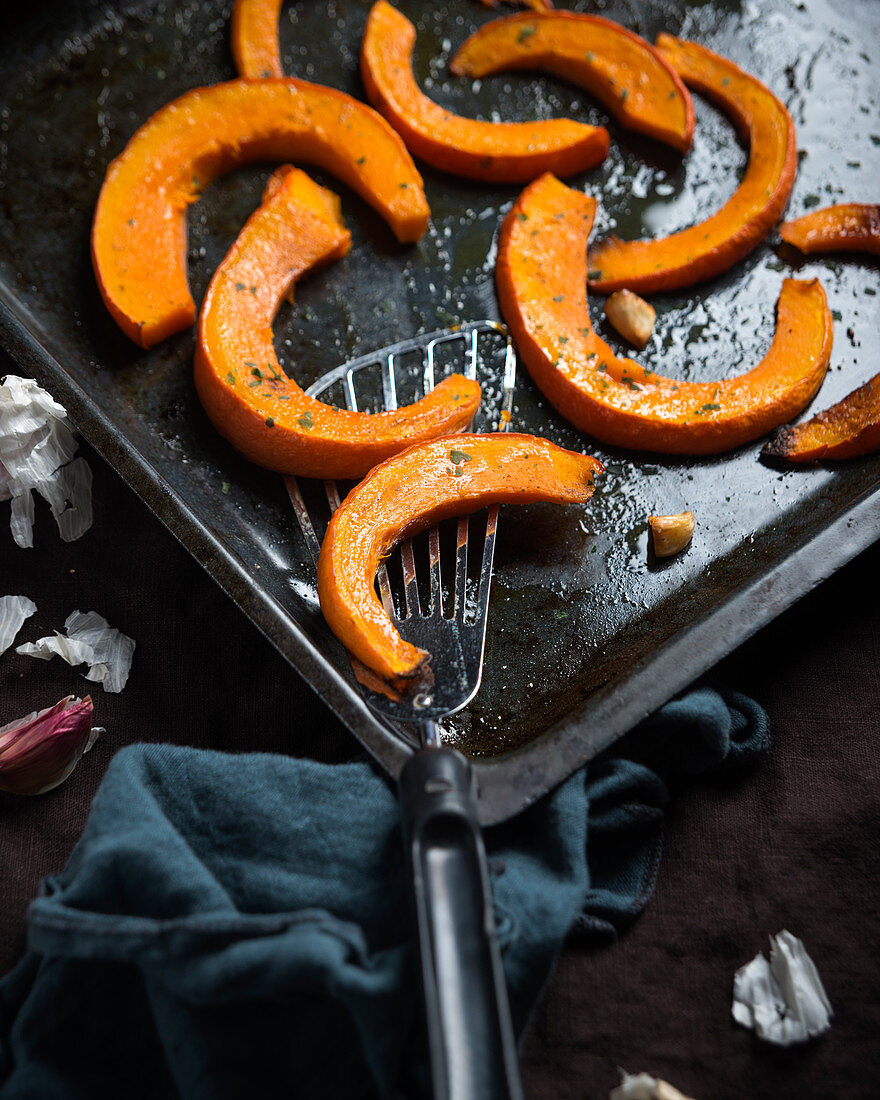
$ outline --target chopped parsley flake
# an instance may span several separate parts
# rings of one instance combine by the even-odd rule
[[[305,430],[310,430],[314,428],[314,422],[311,413],[308,409],[303,415],[298,418],[298,425]]]
[[[714,411],[720,410],[720,405],[716,403],[708,403],[695,410],[695,415],[702,415]]]
[[[449,452],[450,461],[457,465],[472,461],[472,455],[466,452],[454,449]]]

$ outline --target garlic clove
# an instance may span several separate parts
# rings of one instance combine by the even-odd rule
[[[673,515],[649,516],[649,525],[654,553],[658,558],[672,556],[684,549],[690,542],[694,533],[695,521],[694,512],[687,511]]]
[[[643,349],[651,336],[656,317],[655,309],[646,301],[628,289],[622,289],[611,294],[606,301],[604,309],[606,318],[622,337],[638,349]]]
[[[630,1074],[621,1070],[622,1077],[621,1084],[609,1092],[609,1100],[691,1100],[667,1082],[646,1073]]]
[[[91,727],[93,708],[91,698],[79,699],[71,695],[62,699],[53,706],[0,727],[0,791],[22,795],[37,795],[51,790],[67,779],[84,753],[88,752],[102,731]]]

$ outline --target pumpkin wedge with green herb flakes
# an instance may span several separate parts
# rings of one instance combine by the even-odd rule
[[[690,88],[707,96],[729,115],[750,153],[746,172],[731,198],[710,218],[667,237],[648,240],[624,241],[612,236],[592,247],[589,277],[591,289],[605,294],[625,287],[641,294],[686,287],[724,272],[748,255],[769,233],[782,216],[792,190],[797,167],[795,128],[787,108],[766,86],[728,60],[692,42],[661,34],[657,40],[657,49]]]
[[[563,118],[525,122],[491,122],[466,118],[448,111],[425,96],[413,76],[412,57],[416,36],[415,26],[386,0],[380,0],[370,9],[361,50],[361,72],[368,99],[402,137],[409,151],[429,164],[447,173],[488,182],[521,182],[531,180],[547,170],[565,176],[589,170],[604,159],[609,149],[608,130]]]
[[[832,342],[832,319],[819,281],[784,280],[777,308],[777,326],[771,347],[759,365],[737,377],[702,383],[678,381],[650,372],[630,358],[618,358],[592,328],[584,293],[587,264],[587,242],[595,210],[595,200],[547,175],[527,187],[504,220],[500,235],[496,274],[501,310],[529,373],[554,406],[577,427],[607,444],[671,454],[713,454],[762,436],[800,411],[817,391],[827,368]]]
[[[553,74],[587,91],[603,104],[622,127],[652,137],[684,153],[691,147],[694,125],[694,110],[691,96],[673,68],[653,46],[634,33],[602,17],[564,11],[523,13],[500,18],[483,25],[464,42],[449,64],[453,74],[478,78],[512,70],[537,70]]]
[[[351,238],[341,221],[338,198],[298,169],[283,167],[269,181],[262,206],[251,216],[209,284],[199,320],[194,373],[199,398],[218,431],[249,459],[277,472],[314,477],[357,479],[378,462],[416,442],[465,429],[480,404],[480,386],[458,374],[445,378],[433,391],[415,404],[376,414],[338,409],[310,397],[281,370],[273,346],[272,322],[281,303],[299,278],[323,264],[346,255]]]
[[[108,310],[125,333],[142,347],[150,347],[193,323],[197,312],[187,283],[187,207],[196,201],[205,185],[235,167],[254,160],[303,161],[324,168],[352,188],[382,216],[400,242],[415,242],[425,233],[430,213],[420,176],[398,134],[370,107],[335,89],[292,79],[238,80],[191,90],[160,109],[142,125],[108,168],[97,202],[91,237],[92,260],[99,288]]]
[[[323,540],[318,565],[318,592],[322,611],[331,629],[357,659],[399,690],[417,680],[431,655],[401,638],[376,595],[375,578],[380,561],[400,541],[446,518],[470,513],[492,504],[523,504],[539,501],[563,504],[587,502],[594,490],[594,476],[605,468],[590,456],[562,449],[544,439],[516,433],[450,436],[414,446],[377,466],[350,493],[335,512]]]

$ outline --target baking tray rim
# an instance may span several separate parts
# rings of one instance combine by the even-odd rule
[[[617,679],[592,692],[582,703],[527,744],[492,758],[472,760],[478,795],[479,819],[484,826],[501,822],[537,800],[712,667],[730,652],[880,537],[880,481],[855,500],[809,540],[734,591]],[[350,730],[363,746],[396,778],[414,748],[374,716],[358,692],[320,652],[274,598],[267,593],[128,439],[120,432],[28,327],[25,310],[0,282],[0,346],[62,402],[79,431]]]

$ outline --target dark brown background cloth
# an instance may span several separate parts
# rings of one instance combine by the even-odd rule
[[[528,1096],[558,1100],[604,1097],[617,1080],[617,1067],[656,1072],[699,1100],[734,1097],[875,1098],[880,1092],[880,885],[878,847],[880,768],[875,750],[880,692],[880,635],[876,619],[880,542],[726,660],[717,671],[726,683],[754,696],[770,714],[774,744],[771,756],[756,773],[728,787],[697,786],[680,793],[672,806],[657,890],[645,913],[616,945],[595,951],[569,943],[536,1010],[524,1048],[523,1067]],[[359,747],[308,688],[102,461],[85,448],[95,474],[95,525],[79,542],[62,544],[46,507],[38,505],[34,550],[19,550],[7,532],[8,505],[0,505],[0,594],[27,594],[40,609],[19,635],[20,642],[60,629],[71,610],[95,610],[138,641],[131,678],[121,696],[93,687],[97,722],[108,730],[68,783],[49,795],[29,800],[0,796],[0,969],[5,972],[23,951],[25,910],[40,878],[62,867],[84,824],[90,803],[107,763],[120,746],[137,741],[168,741],[224,750],[285,752],[339,762]],[[732,974],[784,927],[802,938],[818,965],[836,1014],[831,1032],[810,1046],[784,1052],[767,1047],[732,1022],[729,1014]],[[0,659],[0,724],[93,686],[57,658],[48,664],[10,652]]]

